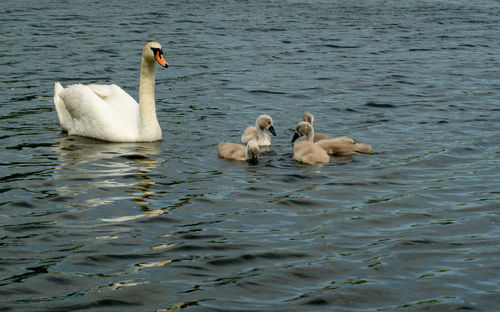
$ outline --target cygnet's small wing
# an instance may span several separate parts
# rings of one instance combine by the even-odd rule
[[[255,140],[258,138],[256,126],[249,126],[244,132],[241,138],[241,142],[244,144],[246,144],[251,140]]]

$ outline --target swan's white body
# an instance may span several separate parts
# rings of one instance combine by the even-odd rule
[[[112,142],[150,142],[160,140],[162,136],[162,132],[156,116],[154,91],[156,66],[155,61],[166,67],[168,66],[162,55],[160,43],[150,42],[143,49],[138,103],[122,89],[116,85],[87,85],[77,84],[64,88],[56,81],[54,89],[54,102],[61,127],[71,135],[85,136]]]

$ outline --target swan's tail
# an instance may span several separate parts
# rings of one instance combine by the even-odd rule
[[[355,150],[356,152],[365,153],[371,153],[372,149],[370,145],[366,144],[355,143]]]
[[[54,87],[54,103],[56,107],[57,110],[59,105],[60,106],[62,102],[62,100],[59,96],[62,91],[63,91],[63,87],[62,86],[59,82],[55,82]]]
[[[68,124],[71,118],[71,117],[65,106],[64,102],[60,95],[64,89],[60,83],[59,82],[55,82],[54,87],[54,102],[56,110],[60,124],[63,129],[63,130],[68,131]]]

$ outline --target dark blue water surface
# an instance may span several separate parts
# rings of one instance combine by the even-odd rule
[[[0,311],[495,311],[500,305],[500,66],[500,2],[493,0],[467,1],[341,1],[289,0],[239,1],[45,1],[9,0],[0,2]],[[156,72],[157,113],[165,137],[159,143],[113,144],[62,134],[53,105],[53,83],[58,80],[64,85],[75,83],[116,83],[136,98],[142,46],[153,39],[162,43],[170,68]],[[373,154],[336,157],[326,166],[307,166],[292,160],[291,136],[304,111],[314,113],[316,130],[334,136],[345,135],[373,146]],[[221,141],[238,142],[243,129],[264,112],[272,116],[278,136],[256,164],[232,162],[217,157],[217,144]]]

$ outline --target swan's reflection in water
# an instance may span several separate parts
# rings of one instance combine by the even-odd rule
[[[120,156],[141,159],[153,155],[159,154],[161,151],[161,141],[142,143],[110,143],[84,137],[62,135],[57,140],[58,146],[54,147],[53,150],[58,153],[61,161],[66,162],[79,162],[77,163],[89,162],[95,160],[108,159]]]
[[[53,176],[59,185],[58,190],[60,195],[71,198],[69,206],[73,208],[92,207],[112,204],[118,201],[128,199],[134,204],[140,207],[143,213],[138,215],[114,218],[103,218],[102,221],[120,222],[141,217],[159,215],[164,211],[149,210],[148,205],[148,199],[154,195],[153,187],[155,183],[151,171],[157,167],[159,161],[151,156],[158,155],[161,151],[161,142],[141,143],[109,143],[82,137],[61,135],[58,139],[58,145],[52,149],[59,154],[59,164]]]

